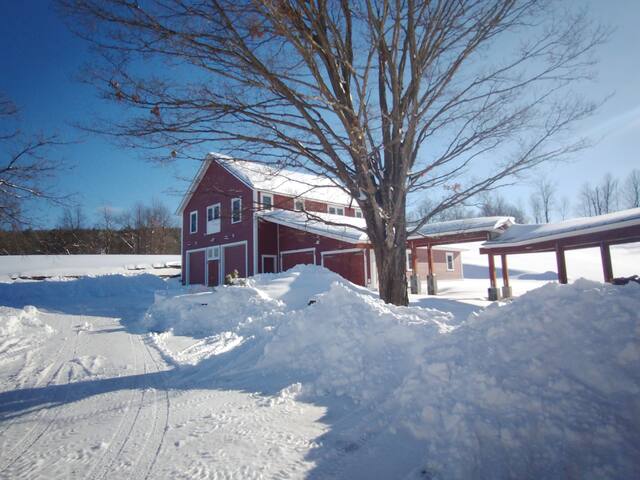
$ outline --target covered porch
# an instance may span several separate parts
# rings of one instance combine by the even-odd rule
[[[610,247],[616,245],[640,242],[640,208],[637,208],[594,217],[569,220],[557,223],[537,225],[513,225],[499,236],[484,243],[479,251],[488,256],[490,286],[488,290],[489,300],[512,297],[512,290],[509,283],[508,256],[515,254],[555,252],[558,283],[566,284],[568,280],[565,251],[598,247],[602,266],[602,275],[604,282],[612,283],[614,276]],[[496,269],[496,256],[500,257],[502,276],[502,288],[498,288]]]

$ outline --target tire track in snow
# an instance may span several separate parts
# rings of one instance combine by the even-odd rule
[[[132,434],[133,430],[137,423],[141,411],[144,405],[145,394],[145,390],[139,391],[139,380],[138,375],[148,373],[146,363],[143,363],[143,368],[141,373],[138,369],[138,353],[135,348],[132,335],[128,335],[134,362],[134,370],[136,377],[132,382],[131,387],[132,391],[129,398],[125,414],[121,419],[116,430],[113,434],[107,450],[94,464],[84,478],[102,479],[106,477],[115,461],[119,458]],[[136,396],[138,400],[137,408],[132,408]],[[133,416],[128,422],[124,421]]]
[[[39,415],[34,421],[34,425],[14,446],[8,453],[4,464],[0,465],[0,473],[4,479],[4,473],[26,454],[40,440],[53,424],[59,416],[68,397],[69,390],[67,389],[60,403],[56,406],[55,411],[49,420],[42,426],[42,420],[46,420],[50,416],[51,408],[41,408]],[[62,362],[60,364],[51,377],[46,386],[50,386],[60,373],[67,363],[76,358],[81,334],[81,324],[73,326],[76,330],[73,345],[72,353],[69,359]],[[68,385],[72,382],[69,375],[65,384]],[[68,343],[69,342],[65,342],[65,347]],[[83,319],[84,315],[79,318]],[[31,465],[26,466],[28,469]],[[26,443],[26,446],[21,446]],[[14,475],[10,475],[10,478]]]

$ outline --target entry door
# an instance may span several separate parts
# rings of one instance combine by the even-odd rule
[[[262,257],[263,273],[275,273],[275,269],[276,257],[274,256],[266,256],[266,255]]]

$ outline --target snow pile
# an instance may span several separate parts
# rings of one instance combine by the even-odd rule
[[[40,320],[38,310],[33,306],[26,306],[22,309],[18,310],[12,308],[0,307],[0,365],[13,359],[16,355],[20,354],[28,349],[32,349],[43,342],[55,332],[53,328]]]
[[[570,286],[550,284],[526,294],[507,306],[489,308],[450,334],[434,341],[425,349],[421,362],[399,389],[392,393],[390,404],[411,415],[402,422],[427,443],[428,471],[436,478],[476,478],[480,471],[486,478],[637,478],[640,468],[637,460],[640,452],[640,286],[617,287],[581,280]]]
[[[368,295],[356,292],[345,282],[334,282],[327,292],[316,297],[316,302],[305,309],[295,311],[281,319],[264,347],[264,352],[258,366],[268,371],[294,370],[300,377],[314,379],[306,386],[315,394],[347,395],[355,403],[362,404],[382,401],[414,368],[422,353],[425,342],[443,332],[451,330],[452,315],[435,310],[416,307],[398,307],[386,304]]]
[[[361,417],[358,428],[369,429],[365,436],[389,432],[410,432],[425,454],[416,471],[429,478],[636,478],[640,472],[640,342],[640,286],[634,285],[619,287],[582,280],[568,286],[549,284],[504,305],[491,307],[461,323],[449,313],[418,307],[398,307],[384,304],[362,289],[336,278],[319,267],[306,267],[280,274],[260,277],[245,287],[222,287],[214,293],[159,299],[146,318],[147,324],[211,335],[173,354],[177,362],[195,364],[211,355],[225,355],[225,373],[239,378],[257,374],[263,383],[271,380],[280,392],[272,402],[309,401],[317,403],[356,405]],[[168,352],[172,347],[166,333],[156,336]]]

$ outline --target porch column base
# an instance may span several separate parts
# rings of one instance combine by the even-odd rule
[[[427,275],[427,286],[428,292],[427,290],[428,295],[437,295],[438,292],[437,279],[435,274],[431,274]]]
[[[489,288],[488,289],[488,300],[491,301],[496,301],[501,299],[501,292],[499,288],[495,287],[491,287]]]
[[[410,277],[410,285],[411,293],[414,294],[420,294],[422,293],[421,282],[419,276],[416,274],[412,274]]]
[[[512,287],[510,286],[503,286],[502,289],[501,294],[502,292],[502,298],[510,298],[513,296],[512,291]]]

